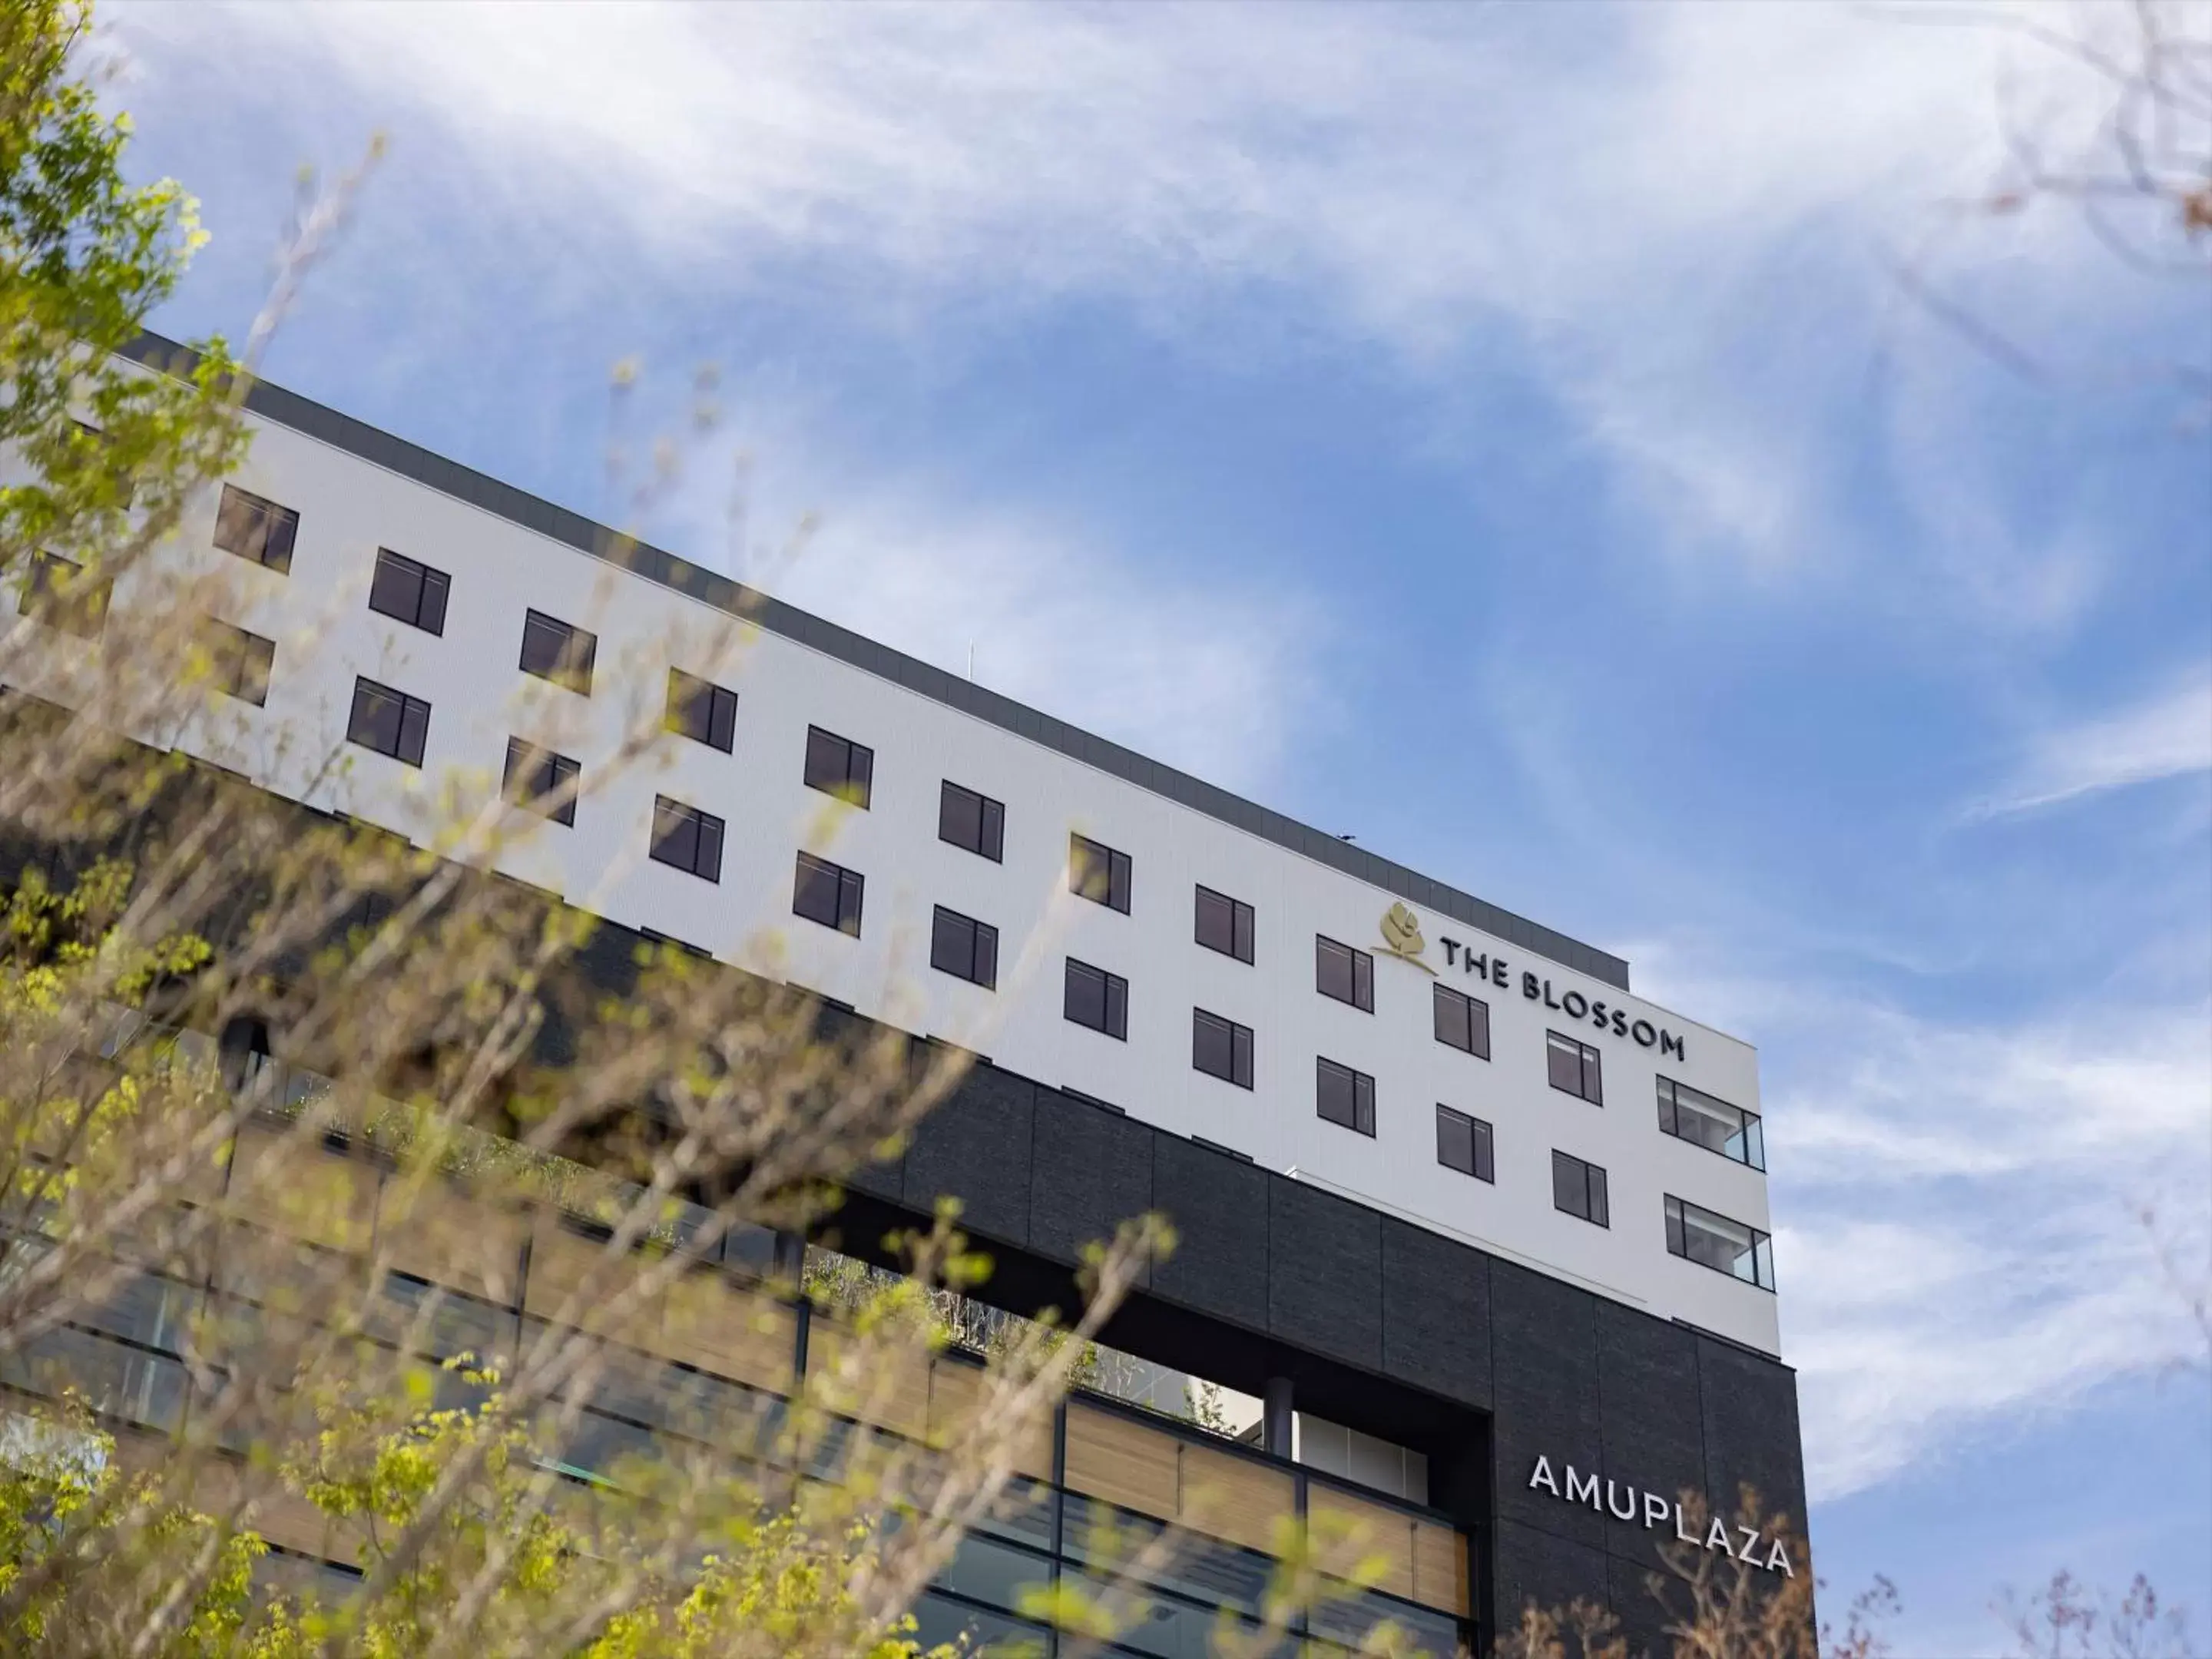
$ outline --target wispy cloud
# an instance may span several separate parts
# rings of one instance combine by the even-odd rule
[[[1976,817],[2023,812],[2133,786],[2212,771],[2212,666],[2202,666],[2127,707],[2083,720],[2057,725],[2038,736],[2015,775],[1994,798],[1974,809]]]

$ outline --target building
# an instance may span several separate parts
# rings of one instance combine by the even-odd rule
[[[854,1251],[951,1194],[1000,1265],[991,1293],[1020,1313],[1057,1293],[1081,1244],[1149,1207],[1167,1212],[1183,1240],[1112,1329],[1149,1411],[1097,1400],[1072,1404],[1052,1449],[1042,1530],[979,1543],[927,1610],[926,1630],[1004,1628],[995,1589],[1065,1552],[1065,1507],[1103,1499],[1174,1521],[1185,1463],[1204,1461],[1267,1514],[1325,1492],[1370,1508],[1394,1543],[1384,1601],[1431,1641],[1486,1638],[1524,1601],[1609,1601],[1632,1633],[1655,1635],[1643,1577],[1681,1524],[1673,1495],[1687,1487],[1730,1514],[1743,1483],[1801,1522],[1804,1508],[1793,1375],[1780,1360],[1754,1052],[1746,1043],[1634,995],[1627,963],[791,608],[273,386],[256,387],[252,459],[185,536],[253,565],[239,617],[269,728],[310,734],[289,749],[208,736],[204,757],[283,795],[405,831],[423,822],[416,786],[455,765],[551,784],[590,773],[618,738],[623,712],[591,695],[619,661],[666,678],[683,742],[670,768],[581,798],[509,871],[618,925],[805,985],[854,1013],[988,1055],[901,1159],[857,1178],[842,1240]],[[1169,1612],[1136,1650],[1177,1659],[1244,1581],[1236,1563],[1264,1527],[1161,1598]],[[1198,1382],[1225,1391],[1231,1435],[1170,1423]],[[756,625],[735,661],[714,665],[708,643],[737,616]],[[558,748],[520,744],[518,708],[561,722]],[[1726,1530],[1702,1547],[1753,1551],[1761,1571],[1802,1571]],[[274,643],[313,628],[318,648],[297,661]]]

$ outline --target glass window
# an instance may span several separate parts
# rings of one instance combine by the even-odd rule
[[[1547,1067],[1551,1085],[1595,1104],[1602,1104],[1600,1060],[1597,1049],[1556,1032],[1547,1032]]]
[[[719,884],[726,824],[722,818],[665,797],[656,797],[651,854],[653,860]]]
[[[942,781],[939,832],[940,840],[996,862],[1003,861],[1004,805],[1000,802],[946,780]]]
[[[1771,1240],[1767,1233],[1670,1195],[1663,1200],[1669,1252],[1769,1291],[1775,1289]]]
[[[521,670],[586,696],[591,693],[596,652],[596,635],[532,609],[526,613],[520,665]]]
[[[1555,1149],[1553,1155],[1554,1202],[1557,1209],[1601,1226],[1610,1227],[1605,1170]]]
[[[1317,1060],[1317,1115],[1322,1119],[1371,1137],[1376,1134],[1374,1081],[1371,1076],[1321,1057]]]
[[[22,605],[23,613],[39,623],[83,638],[98,638],[102,635],[113,585],[112,578],[91,579],[76,562],[42,550],[32,554]]]
[[[364,678],[356,679],[347,735],[349,741],[416,768],[422,766],[430,708],[426,702]]]
[[[856,938],[860,934],[864,878],[859,873],[803,852],[797,854],[793,913]]]
[[[1434,1036],[1439,1042],[1485,1059],[1490,1058],[1489,1018],[1486,1003],[1438,983],[1432,988]]]
[[[1252,907],[1200,885],[1195,889],[1195,942],[1249,964],[1254,961],[1254,912]]]
[[[222,491],[215,535],[216,547],[249,560],[281,574],[289,572],[300,515],[295,511],[227,483]]]
[[[1662,1076],[1657,1079],[1659,1123],[1664,1133],[1692,1142],[1754,1169],[1765,1170],[1761,1117]]]
[[[998,949],[998,931],[995,927],[939,906],[934,912],[931,957],[933,968],[988,988],[994,988]]]
[[[576,760],[516,738],[509,738],[503,780],[503,791],[507,799],[536,811],[564,826],[574,826],[580,767]]]
[[[1124,978],[1070,958],[1066,961],[1064,1011],[1066,1019],[1102,1032],[1118,1040],[1126,1040],[1127,984]]]
[[[1485,1182],[1495,1182],[1492,1125],[1440,1103],[1437,1107],[1437,1161],[1441,1164]]]
[[[200,640],[210,659],[211,678],[216,688],[227,695],[258,707],[265,706],[273,661],[275,641],[211,617],[203,620]]]
[[[671,667],[664,728],[726,753],[732,752],[738,699],[736,692]]]
[[[1077,834],[1071,834],[1069,889],[1078,896],[1127,915],[1131,907],[1132,865],[1128,855]]]
[[[370,610],[435,635],[442,635],[450,580],[447,574],[387,549],[380,549],[369,598]]]
[[[809,726],[802,781],[807,787],[826,793],[864,811],[871,805],[873,750],[817,726]]]
[[[1372,957],[1370,954],[1317,934],[1316,939],[1316,989],[1322,994],[1370,1012],[1373,1012]]]
[[[1194,1065],[1195,1069],[1249,1090],[1253,1088],[1253,1033],[1250,1029],[1203,1010],[1194,1010]]]

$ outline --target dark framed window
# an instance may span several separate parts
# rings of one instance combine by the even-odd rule
[[[562,825],[574,827],[576,803],[576,785],[581,773],[579,761],[513,736],[508,740],[503,778],[503,791],[507,799]]]
[[[1325,1058],[1316,1059],[1316,1087],[1317,1116],[1371,1138],[1376,1134],[1374,1079],[1370,1076]]]
[[[1127,915],[1130,912],[1133,870],[1129,855],[1072,831],[1070,840],[1069,890],[1080,896]]]
[[[422,766],[431,705],[394,689],[362,678],[356,679],[347,733],[348,740],[416,768]]]
[[[596,653],[596,635],[532,609],[526,610],[519,667],[525,672],[586,696],[591,695]]]
[[[387,549],[380,549],[369,596],[370,610],[435,635],[443,635],[450,582],[447,574]]]
[[[939,839],[995,862],[1003,862],[1004,804],[945,779],[941,785]]]
[[[989,989],[995,988],[999,935],[996,927],[939,906],[935,908],[932,937],[931,961],[933,968]]]
[[[1610,1227],[1606,1172],[1602,1168],[1555,1149],[1552,1156],[1555,1208],[1602,1227]]]
[[[1599,1052],[1594,1048],[1557,1032],[1547,1032],[1548,1079],[1551,1085],[1595,1104],[1602,1104],[1601,1077]]]
[[[1251,1029],[1203,1010],[1194,1010],[1194,1068],[1248,1090],[1254,1088],[1253,1034]]]
[[[871,804],[873,750],[819,727],[809,726],[804,766],[804,781],[807,787],[827,793],[859,808],[867,809]]]
[[[1064,1017],[1070,1021],[1101,1032],[1117,1040],[1127,1040],[1127,982],[1124,978],[1069,957],[1065,966]]]
[[[654,860],[714,883],[719,883],[726,828],[725,819],[663,796],[655,797],[651,856]]]
[[[46,551],[31,554],[22,606],[23,613],[39,623],[85,639],[97,639],[102,635],[112,597],[112,578],[92,578],[75,562]]]
[[[289,573],[299,520],[298,512],[227,483],[221,495],[214,541],[219,550],[238,556],[283,574]]]
[[[1439,1103],[1437,1107],[1437,1162],[1481,1181],[1495,1183],[1492,1125]]]
[[[1658,1115],[1662,1132],[1699,1146],[1753,1169],[1764,1170],[1763,1129],[1759,1115],[1662,1076],[1657,1079]]]
[[[1664,1200],[1668,1243],[1669,1252],[1771,1291],[1775,1288],[1770,1235],[1669,1194]]]
[[[1255,961],[1255,914],[1251,906],[1200,885],[1195,889],[1195,943],[1249,964]]]
[[[861,874],[801,851],[797,856],[793,905],[793,913],[855,938],[860,936],[864,879]]]
[[[732,752],[738,696],[735,692],[672,666],[669,676],[665,729],[726,753]]]
[[[1489,1015],[1487,1004],[1439,983],[1432,986],[1433,1030],[1437,1041],[1486,1060],[1491,1058]]]
[[[1369,953],[1317,934],[1316,941],[1316,989],[1322,994],[1372,1013],[1373,1007],[1373,957]]]
[[[204,619],[200,631],[201,644],[210,656],[211,681],[224,694],[258,707],[265,706],[272,668],[275,641],[212,617]]]

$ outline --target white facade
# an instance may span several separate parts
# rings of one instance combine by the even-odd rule
[[[1778,1352],[1774,1295],[1667,1250],[1665,1194],[1770,1231],[1765,1175],[1659,1130],[1655,1083],[1662,1074],[1756,1112],[1757,1060],[1748,1045],[1419,904],[1425,969],[1488,1003],[1492,1052],[1485,1060],[1434,1039],[1430,971],[1387,952],[1377,927],[1398,895],[775,632],[733,623],[726,612],[302,432],[263,419],[239,484],[300,514],[288,576],[212,551],[213,500],[185,527],[191,547],[237,573],[247,599],[230,622],[279,641],[265,710],[244,709],[240,736],[202,736],[191,746],[277,790],[405,831],[428,823],[422,803],[464,769],[481,799],[496,790],[507,738],[550,720],[589,790],[627,722],[657,715],[672,664],[738,692],[734,753],[672,738],[665,763],[617,777],[514,855],[512,872],[597,913],[786,977],[897,1025],[973,1048],[1009,1071],[1079,1092],[1656,1314]],[[432,710],[422,770],[343,742],[356,674],[426,700]],[[372,613],[366,597],[380,547],[451,574],[441,638]],[[599,635],[594,693],[587,699],[518,671],[526,606]],[[647,855],[656,793],[727,821],[719,884],[651,861]],[[866,876],[862,933],[854,939],[792,915],[795,852],[804,847]],[[943,905],[1000,930],[999,987],[990,992],[928,967],[933,906]],[[808,726],[821,726],[874,750],[872,804],[854,811],[801,783]],[[1127,1040],[1117,1041],[1063,1018],[1063,959],[1072,956],[1127,980]],[[1003,864],[939,840],[939,786],[946,779],[1005,803]],[[1130,856],[1133,900],[1126,915],[1067,892],[1072,829]],[[1253,1030],[1255,1086],[1248,1091],[1193,1069],[1194,1007]],[[1249,965],[1194,942],[1194,887],[1202,884],[1255,909],[1256,958]],[[1370,1139],[1316,1115],[1317,1054],[1374,1077],[1376,1133]],[[1316,934],[1376,953],[1371,1014],[1316,993]],[[1438,1164],[1434,1109],[1441,1103],[1494,1126],[1494,1183]],[[1611,1225],[1601,1228],[1553,1207],[1554,1148],[1607,1170]],[[1602,1107],[1548,1085],[1547,1030],[1575,1035],[1601,1054]],[[1622,1010],[1626,1032],[1547,1006],[1547,994]],[[1490,963],[1480,980],[1446,959],[1444,939]],[[1638,1042],[1635,1021],[1680,1040],[1680,1054]]]

